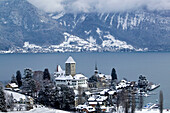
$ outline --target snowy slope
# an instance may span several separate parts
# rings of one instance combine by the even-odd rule
[[[43,107],[44,108],[35,108],[29,111],[20,111],[8,112],[11,113],[71,113],[66,111],[61,110],[51,109]],[[5,112],[0,112],[0,113],[4,113]]]
[[[15,100],[20,101],[20,98],[25,99],[26,99],[26,96],[22,94],[16,92],[5,90],[4,89],[5,94],[10,95],[12,94],[14,99],[17,99]]]

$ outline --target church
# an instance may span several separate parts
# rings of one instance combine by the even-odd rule
[[[78,87],[87,88],[88,86],[88,81],[87,83],[88,78],[82,74],[77,74],[76,71],[76,63],[72,57],[70,55],[69,58],[66,60],[65,65],[65,70],[62,69],[60,65],[57,65],[57,68],[55,73],[54,71],[54,76],[55,84],[58,85],[62,84],[66,85],[75,89],[78,89]]]

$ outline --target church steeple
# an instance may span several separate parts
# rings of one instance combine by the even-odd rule
[[[98,71],[97,64],[95,64],[95,68],[94,73],[97,74],[98,74]]]

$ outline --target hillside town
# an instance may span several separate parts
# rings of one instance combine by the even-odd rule
[[[4,112],[11,111],[28,111],[36,107],[44,106],[50,108],[58,109],[72,112],[101,113],[130,113],[128,112],[134,113],[137,111],[158,109],[163,110],[163,93],[164,92],[160,91],[159,102],[155,103],[150,103],[144,106],[144,98],[149,96],[149,92],[158,88],[161,84],[155,84],[148,81],[144,75],[140,75],[137,81],[132,81],[125,79],[119,80],[115,69],[113,68],[110,75],[105,74],[100,72],[96,64],[95,63],[94,71],[93,75],[89,78],[82,73],[76,73],[76,62],[70,55],[65,63],[65,70],[58,64],[54,73],[50,73],[47,67],[44,71],[34,71],[29,68],[25,68],[23,76],[19,70],[16,72],[16,76],[13,74],[9,83],[2,85],[1,83],[0,92],[0,111]]]

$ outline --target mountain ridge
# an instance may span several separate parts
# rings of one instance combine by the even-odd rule
[[[0,2],[0,17],[1,15],[0,24],[0,50],[4,52],[4,51],[23,52],[69,52],[94,51],[170,51],[170,10],[160,11],[150,11],[145,9],[141,9],[134,11],[130,12],[104,13],[80,13],[76,14],[68,13],[60,12],[62,13],[47,13],[40,10],[31,4],[26,0],[4,0]],[[35,51],[35,49],[24,46],[25,42],[42,47]],[[71,36],[74,41],[68,43],[66,39],[65,33],[68,33],[67,39]],[[89,44],[82,45],[79,40],[84,40]],[[62,45],[64,42],[68,44],[64,46]],[[118,44],[114,43],[117,41],[121,43]],[[87,46],[85,49],[81,46]],[[80,50],[74,48],[81,48]]]

